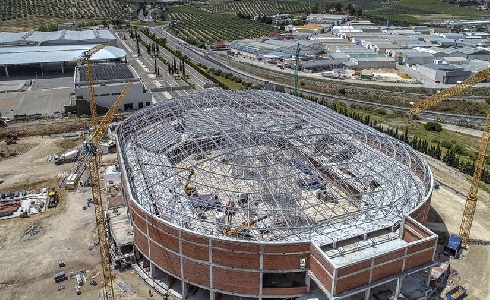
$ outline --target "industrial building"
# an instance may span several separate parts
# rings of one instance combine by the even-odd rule
[[[322,105],[288,94],[265,91],[242,90],[238,91],[208,91],[157,103],[150,109],[140,110],[121,122],[117,130],[118,156],[122,174],[121,186],[134,228],[134,246],[136,259],[156,284],[175,290],[185,299],[265,299],[269,298],[332,299],[371,299],[377,295],[424,300],[430,292],[431,268],[437,264],[434,259],[438,237],[424,226],[428,218],[433,182],[431,171],[422,157],[407,145],[358,122],[338,114]]]
[[[462,66],[460,66],[449,64],[436,64],[432,63],[418,66],[417,70],[420,74],[426,78],[435,82],[447,84],[455,84],[466,79],[471,76],[472,72],[464,69]]]
[[[107,111],[117,99],[126,85],[129,81],[133,82],[119,109],[123,111],[140,109],[152,105],[152,94],[147,92],[137,74],[131,65],[124,63],[100,63],[98,64],[92,64],[92,70],[95,96],[98,106],[99,112],[103,113]],[[75,110],[78,115],[90,115],[88,80],[86,74],[86,65],[76,67],[74,78],[74,90],[76,101]]]
[[[111,32],[107,30],[102,30],[95,29],[79,31],[64,30],[53,32],[41,32],[33,31],[16,33],[8,32],[0,32],[0,67],[3,67],[4,72],[0,72],[0,76],[36,74],[39,78],[51,72],[56,73],[64,73],[69,71],[73,71],[76,63],[76,58],[86,51],[97,45],[110,41],[110,45],[97,52],[91,59],[96,62],[120,61],[124,58],[126,54],[124,50],[117,48],[117,40]]]

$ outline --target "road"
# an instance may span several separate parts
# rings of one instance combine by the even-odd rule
[[[148,29],[158,37],[166,39],[169,46],[181,52],[195,62],[205,65],[209,68],[219,69],[225,72],[231,73],[235,76],[241,77],[243,81],[249,82],[254,85],[263,85],[266,81],[236,69],[224,63],[222,59],[215,52],[201,49],[191,45],[173,36],[161,27],[153,27]]]
[[[118,32],[114,34],[118,39],[118,46],[127,52],[127,60],[133,67],[143,83],[146,89],[150,90],[153,95],[153,103],[157,102],[178,96],[184,96],[193,93],[193,87],[188,85],[185,81],[179,79],[168,73],[168,67],[164,63],[157,59],[156,58],[156,63],[160,71],[160,76],[157,77],[155,73],[155,58],[146,52],[146,48],[140,45],[140,55],[137,54],[136,41],[129,38],[127,32]],[[140,33],[141,38],[145,36]]]
[[[130,39],[122,40],[122,35],[128,35],[126,31],[118,35],[119,42],[130,54],[130,60],[145,84],[149,90],[159,90],[166,89],[168,92],[157,92],[153,94],[155,102],[174,96],[183,96],[198,91],[205,90],[205,84],[211,82],[195,70],[186,64],[186,72],[189,77],[188,81],[192,86],[181,80],[175,78],[168,73],[168,67],[157,59],[157,64],[160,69],[161,76],[157,78],[154,74],[154,58],[146,53],[146,49],[140,45],[140,58],[136,53],[136,42]],[[195,47],[173,36],[162,27],[148,27],[148,30],[159,38],[165,38],[169,47],[181,52],[195,62],[205,65],[209,68],[219,69],[240,77],[244,82],[248,82],[254,85],[263,85],[267,82],[274,83],[285,87],[285,92],[292,92],[294,87],[283,83],[266,80],[238,69],[239,62],[220,57],[219,52],[209,51]],[[419,114],[419,118],[430,120],[438,118],[446,119],[446,122],[455,124],[462,119],[468,120],[470,123],[483,124],[485,118],[472,116],[427,111]],[[387,105],[343,97],[336,97],[336,99],[349,103],[355,103],[383,108],[389,111],[399,110],[408,112],[409,108],[393,105]],[[301,93],[334,101],[334,97],[328,94],[310,91],[298,88]],[[158,54],[168,62],[179,61],[175,56],[161,46]],[[265,66],[268,70],[258,69],[262,72],[278,75],[277,69],[266,64],[260,64],[260,68]],[[309,78],[319,80],[320,74],[301,74],[303,80],[309,81]],[[151,39],[140,32],[140,36],[145,43],[151,43]],[[351,88],[373,90],[372,88],[366,88],[359,85]],[[406,86],[400,83],[388,83],[386,84]],[[335,81],[334,84],[342,85],[342,81]],[[249,65],[241,65],[243,66],[253,68]],[[416,96],[424,97],[417,94],[412,94]],[[294,70],[285,70],[292,72]]]

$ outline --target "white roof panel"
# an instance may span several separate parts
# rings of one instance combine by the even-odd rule
[[[76,57],[80,56],[83,52],[89,50],[96,45],[58,45],[56,46],[34,46],[4,47],[0,48],[0,65],[16,65],[42,63],[67,62],[74,61]],[[122,58],[126,55],[125,51],[119,48],[111,46],[107,46],[92,56],[92,61],[101,60]]]

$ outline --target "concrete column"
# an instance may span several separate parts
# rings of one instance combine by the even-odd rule
[[[397,283],[395,293],[395,297],[393,298],[398,299],[400,293],[403,280],[403,277],[399,277],[398,279],[397,277]]]
[[[430,284],[431,275],[432,267],[428,267],[430,268],[427,268],[426,286],[427,288]]]
[[[62,74],[64,74],[64,63],[65,62],[61,63],[61,66]]]
[[[210,290],[210,300],[215,300],[216,299],[216,295],[214,290]]]
[[[150,263],[150,276],[152,279],[156,277],[155,266],[155,265],[151,260]]]
[[[369,300],[370,294],[370,288],[367,288],[365,292],[365,297],[364,298],[365,300]]]
[[[8,69],[7,66],[4,66],[5,70],[6,76],[9,77]]]
[[[181,291],[182,299],[185,299],[187,296],[187,292],[188,288],[187,287],[187,283],[185,281],[181,281]]]
[[[307,287],[307,292],[310,292],[311,280],[310,276],[306,273],[305,278],[305,284]]]

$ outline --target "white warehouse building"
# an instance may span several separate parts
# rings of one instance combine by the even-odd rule
[[[134,82],[126,95],[119,109],[120,111],[124,111],[140,109],[152,105],[152,94],[146,91],[140,79],[133,68],[129,64],[121,63],[111,64],[92,64],[92,70],[95,96],[99,113],[105,113],[117,99],[128,82]],[[90,115],[88,80],[86,74],[86,69],[84,65],[76,68],[74,76],[74,92],[76,100],[76,113],[79,115]]]

